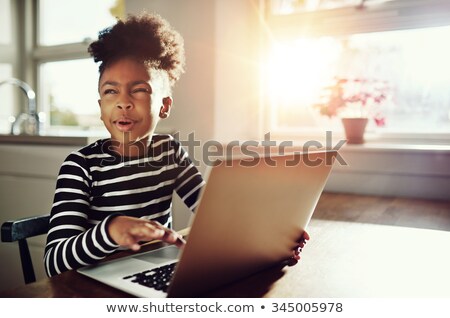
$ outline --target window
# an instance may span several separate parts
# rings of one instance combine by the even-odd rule
[[[88,131],[94,127],[102,128],[99,112],[97,87],[98,71],[96,66],[91,59],[78,59],[74,60],[50,62],[41,63],[39,69],[39,79],[40,87],[39,91],[41,110],[48,114],[48,124],[54,133],[62,134],[66,131],[73,134],[75,130],[79,130]]]
[[[39,26],[38,45],[45,46],[58,45],[72,43],[76,43],[84,41],[89,42],[93,39],[96,39],[99,31],[115,22],[114,9],[116,2],[115,0],[105,0],[93,2],[88,0],[65,1],[55,0],[40,0],[38,8],[38,20]]]
[[[268,102],[266,124],[270,130],[280,133],[295,133],[330,130],[343,130],[338,119],[320,115],[314,106],[331,80],[335,78],[355,79],[359,81],[379,81],[387,84],[389,97],[381,106],[385,122],[384,126],[378,127],[373,120],[369,128],[375,135],[416,134],[449,136],[450,129],[450,72],[444,71],[450,69],[450,44],[444,40],[450,37],[450,4],[439,1],[416,1],[412,4],[407,1],[364,1],[365,6],[361,8],[361,1],[325,1],[271,0],[269,6],[268,23],[272,32],[268,46],[265,71],[266,98]]]
[[[96,1],[94,6],[91,0],[72,0],[68,1],[48,0],[38,0],[35,8],[37,29],[34,54],[36,76],[38,85],[37,93],[39,110],[46,113],[45,129],[47,133],[60,134],[101,134],[105,133],[100,117],[99,107],[97,103],[98,97],[97,89],[98,73],[98,67],[89,56],[87,52],[88,45],[97,37],[99,31],[115,23],[117,17],[123,16],[124,9],[122,0],[108,0]]]

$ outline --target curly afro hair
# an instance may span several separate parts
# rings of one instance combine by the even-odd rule
[[[124,21],[120,20],[114,25],[99,32],[98,40],[90,44],[88,51],[93,58],[95,62],[101,62],[99,68],[100,76],[110,63],[124,57],[129,57],[143,63],[148,67],[166,71],[168,75],[171,85],[175,83],[184,71],[185,62],[184,47],[184,41],[180,34],[171,27],[169,23],[160,16],[156,14],[145,13],[138,16],[131,15]]]

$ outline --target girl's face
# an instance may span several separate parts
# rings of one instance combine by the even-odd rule
[[[99,103],[101,110],[101,118],[105,126],[111,135],[111,139],[123,145],[130,144],[143,139],[146,140],[153,134],[160,117],[166,118],[169,113],[172,101],[169,95],[169,87],[167,75],[164,71],[148,70],[143,63],[140,63],[128,58],[124,58],[118,60],[107,66],[100,78],[99,83],[99,92],[100,96]]]

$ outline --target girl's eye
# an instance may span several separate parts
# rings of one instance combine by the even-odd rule
[[[102,93],[105,95],[110,94],[114,94],[115,92],[115,90],[113,89],[107,89]]]
[[[133,90],[133,93],[148,93],[151,91],[147,88],[137,88]]]

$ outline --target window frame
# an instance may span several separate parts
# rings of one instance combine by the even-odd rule
[[[13,66],[14,71],[13,75],[23,79],[35,90],[37,98],[37,106],[39,112],[44,112],[48,119],[49,110],[44,109],[42,98],[42,84],[40,81],[40,66],[44,63],[66,61],[91,58],[88,49],[91,39],[81,40],[83,41],[54,45],[39,45],[39,10],[40,0],[26,1],[11,1],[14,8],[14,16],[18,30],[15,34],[23,36],[17,36],[18,56],[16,57],[16,62]],[[51,135],[53,134],[70,136],[75,135],[88,135],[101,136],[105,135],[105,131],[95,129],[89,132],[84,130],[80,127],[59,126],[50,126],[50,120],[46,119],[44,123],[44,133]],[[15,109],[19,113],[19,108],[16,104]]]
[[[366,5],[362,10],[355,7],[344,7],[336,9],[313,11],[297,12],[289,14],[271,14],[271,0],[264,0],[265,24],[270,31],[270,35],[266,31],[263,39],[262,52],[268,52],[272,40],[291,38],[298,36],[335,36],[364,33],[414,29],[429,27],[436,27],[450,25],[450,2],[442,0],[395,0],[371,6],[366,1]],[[399,143],[411,144],[415,143],[428,144],[448,144],[450,140],[450,133],[445,132],[425,133],[401,133],[377,131],[367,133],[367,140],[376,142]],[[262,125],[266,131],[272,131],[273,135],[279,138],[291,138],[305,140],[309,138],[316,138],[321,139],[323,132],[308,132],[292,129],[278,129],[270,124],[270,115],[272,111],[270,100],[262,93],[262,105],[264,117]],[[267,79],[262,79],[260,84],[263,88],[267,87]],[[343,132],[336,132],[336,138],[343,137]],[[267,56],[262,53],[262,59],[267,61]],[[312,32],[311,25],[315,25]],[[359,12],[355,16],[355,10]]]
[[[89,41],[82,41],[75,43],[71,43],[55,45],[39,45],[39,25],[40,27],[39,15],[40,7],[39,9],[40,0],[33,0],[33,30],[34,28],[33,37],[32,66],[34,79],[36,84],[39,109],[39,111],[44,111],[47,117],[49,114],[49,110],[44,110],[42,101],[43,95],[43,90],[39,71],[42,63],[65,61],[90,58],[88,51]],[[44,132],[51,134],[57,130],[61,135],[61,128],[50,126],[50,120],[46,120],[44,124]],[[67,127],[67,135],[80,134],[82,130],[79,128],[75,128]]]

